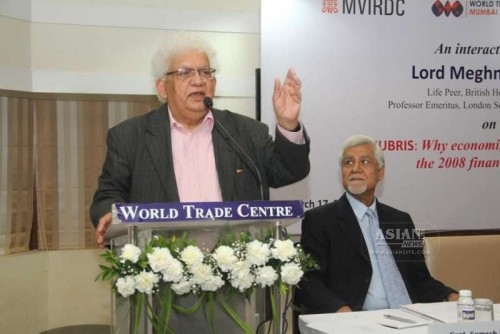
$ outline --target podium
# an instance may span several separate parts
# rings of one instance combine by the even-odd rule
[[[200,248],[211,250],[221,232],[228,228],[235,233],[246,231],[256,235],[261,229],[273,229],[274,239],[281,239],[284,234],[284,228],[302,219],[304,215],[302,201],[241,201],[237,202],[192,202],[170,203],[117,203],[112,206],[113,220],[105,235],[112,249],[118,249],[127,244],[133,244],[143,249],[154,236],[161,235],[167,237],[187,233],[188,238],[195,240]],[[270,311],[264,289],[256,289],[249,301],[239,294],[233,302],[233,307],[241,318],[256,331],[259,324],[270,318]],[[123,334],[132,334],[132,329],[138,324],[130,311],[132,307],[130,299],[112,294],[112,327]],[[177,316],[172,322],[175,333],[190,334],[206,332],[207,328],[202,312],[189,317]],[[225,314],[216,314],[216,333],[243,333],[235,323]],[[156,334],[144,314],[139,327],[139,334]],[[272,323],[272,333],[279,334],[282,330],[282,323]],[[177,302],[189,304],[193,298],[179,296]],[[261,325],[259,333],[267,332]],[[277,313],[282,313],[279,301]],[[280,300],[279,295],[273,295],[276,300]]]

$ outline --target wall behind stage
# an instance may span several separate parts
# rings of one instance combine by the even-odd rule
[[[225,108],[251,117],[255,116],[255,68],[260,66],[259,52],[260,40],[260,0],[237,0],[229,2],[225,0],[191,0],[187,1],[167,0],[0,0],[0,89],[25,92],[79,94],[156,95],[153,79],[150,74],[152,57],[160,45],[169,40],[174,33],[181,30],[192,32],[207,40],[217,52],[217,89],[214,101],[217,108]]]
[[[303,82],[303,101],[301,117],[311,138],[311,174],[300,183],[272,192],[273,199],[302,199],[306,209],[332,201],[342,194],[338,156],[343,140],[354,134],[367,134],[379,140],[386,156],[386,176],[376,193],[380,201],[411,213],[418,229],[483,229],[500,227],[498,191],[500,184],[500,64],[500,3],[496,1],[449,1],[449,6],[445,7],[446,1],[372,0],[291,0],[284,3],[279,0],[262,1],[261,24],[263,121],[271,124],[274,120],[270,103],[271,83],[275,73],[284,73],[289,66],[296,69]],[[289,228],[293,232],[300,232],[300,223]]]

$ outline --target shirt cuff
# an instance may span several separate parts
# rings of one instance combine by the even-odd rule
[[[300,121],[300,129],[297,131],[289,131],[283,128],[278,124],[277,123],[277,127],[279,131],[286,139],[295,144],[296,144],[300,145],[305,144],[305,139],[303,129],[303,125]]]

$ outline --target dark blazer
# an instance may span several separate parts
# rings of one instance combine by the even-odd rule
[[[107,154],[90,209],[91,220],[96,227],[100,217],[109,212],[113,203],[150,202],[179,202],[179,198],[172,159],[170,128],[167,105],[163,104],[159,108],[144,115],[129,119],[115,126],[108,131],[107,140]],[[269,187],[281,187],[298,181],[306,177],[310,171],[309,154],[309,138],[305,132],[306,141],[305,145],[297,145],[290,142],[277,131],[274,140],[269,134],[268,126],[256,120],[225,110],[212,109],[215,122],[212,137],[216,164],[222,195],[224,201],[269,200]],[[244,171],[236,173],[236,169]]]
[[[345,194],[340,199],[328,204],[306,211],[302,226],[301,244],[305,252],[310,253],[316,260],[320,269],[306,273],[295,292],[295,304],[304,306],[308,313],[329,313],[336,312],[341,306],[347,306],[356,311],[361,310],[371,281],[372,269],[366,244],[363,238],[362,232],[353,210]],[[377,209],[380,225],[384,236],[397,235],[399,231],[401,238],[392,239],[389,243],[398,267],[401,273],[412,302],[435,302],[445,300],[448,295],[455,291],[431,277],[424,260],[422,247],[412,248],[403,248],[401,242],[404,238],[403,231],[413,231],[415,227],[409,214],[377,202]]]

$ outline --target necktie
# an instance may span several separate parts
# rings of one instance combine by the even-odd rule
[[[386,295],[391,309],[396,309],[405,304],[411,304],[411,300],[409,296],[400,272],[396,264],[390,248],[388,245],[378,224],[373,211],[369,208],[366,212],[368,219],[374,248],[374,252],[378,262]]]

